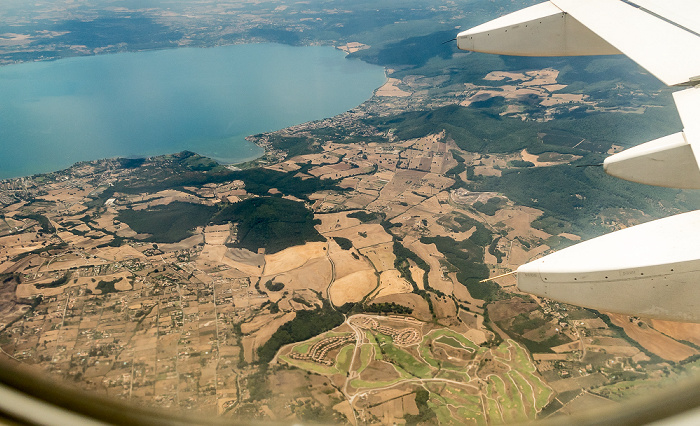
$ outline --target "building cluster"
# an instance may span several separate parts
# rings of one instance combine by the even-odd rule
[[[422,338],[420,331],[411,327],[401,329],[397,329],[388,326],[380,325],[378,321],[372,318],[362,316],[358,318],[353,318],[352,325],[364,329],[374,330],[391,337],[394,343],[400,346],[408,346],[416,344],[420,342]]]
[[[306,354],[295,352],[290,353],[290,357],[297,360],[309,360],[328,366],[333,366],[335,360],[325,358],[331,350],[339,348],[355,341],[355,336],[351,334],[348,335],[328,337],[320,340],[312,345]]]

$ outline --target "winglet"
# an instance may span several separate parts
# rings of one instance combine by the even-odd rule
[[[700,88],[690,88],[673,94],[684,127],[683,131],[633,147],[605,159],[604,164],[605,171],[610,175],[627,180],[645,184],[666,187],[686,189],[700,189],[700,125],[697,120],[700,115]]]

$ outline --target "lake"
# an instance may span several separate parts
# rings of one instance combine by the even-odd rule
[[[343,52],[327,46],[295,47],[276,44],[251,44],[205,48],[189,48],[71,58],[48,62],[35,62],[0,67],[0,178],[23,176],[63,169],[78,161],[121,156],[148,156],[190,150],[226,163],[241,162],[261,156],[262,149],[244,139],[248,135],[277,130],[296,124],[332,116],[351,109],[371,97],[374,90],[386,81],[383,68],[347,58]]]

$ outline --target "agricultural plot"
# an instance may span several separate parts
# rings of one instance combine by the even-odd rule
[[[494,356],[493,362],[499,363],[506,367],[507,371],[501,375],[490,374],[485,378],[488,384],[486,395],[488,400],[489,423],[505,423],[522,422],[535,419],[536,415],[548,404],[553,395],[553,391],[540,378],[535,375],[535,368],[524,349],[514,341],[508,340],[492,351]]]
[[[286,355],[280,355],[280,359],[291,365],[320,374],[326,375],[341,374],[346,374],[348,370],[352,356],[353,345],[355,338],[353,334],[347,333],[326,333],[310,340],[294,346],[291,349]]]
[[[524,348],[511,339],[494,348],[480,347],[460,332],[445,328],[434,329],[429,324],[371,315],[353,315],[344,324],[355,330],[355,334],[329,332],[308,341],[299,343],[281,352],[279,359],[291,365],[326,376],[345,392],[356,411],[373,410],[378,401],[382,401],[397,392],[416,392],[428,399],[416,404],[433,413],[439,424],[486,424],[534,420],[537,414],[552,398],[553,392],[536,374],[535,368]]]

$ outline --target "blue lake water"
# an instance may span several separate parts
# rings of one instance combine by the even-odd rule
[[[296,47],[274,44],[250,44],[201,49],[189,48],[62,59],[57,61],[29,63],[0,67],[0,178],[22,176],[62,169],[78,161],[121,156],[147,156],[189,150],[229,163],[240,162],[262,155],[261,148],[244,140],[246,136],[335,115],[355,107],[370,97],[375,89],[386,81],[383,68],[346,58],[343,52],[327,46]]]

